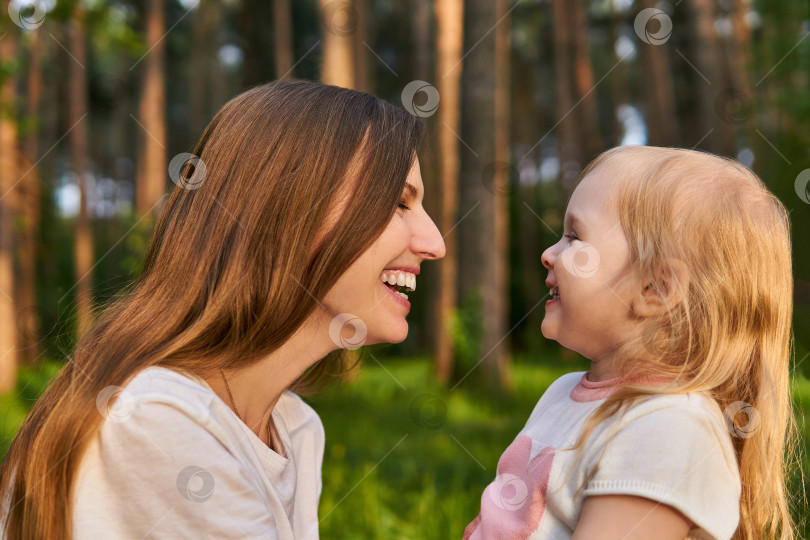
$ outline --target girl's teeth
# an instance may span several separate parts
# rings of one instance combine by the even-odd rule
[[[398,292],[396,293],[402,297],[407,300],[408,298],[408,296],[404,293],[396,291]]]
[[[397,285],[397,276],[394,274],[393,274],[388,277],[388,283],[392,285]]]

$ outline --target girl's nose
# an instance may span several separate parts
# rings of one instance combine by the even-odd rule
[[[439,259],[444,257],[446,253],[446,247],[442,236],[437,227],[428,214],[424,212],[413,231],[411,246],[413,251],[417,253],[426,259]]]
[[[549,247],[543,252],[541,256],[541,260],[543,265],[546,269],[552,270],[555,262],[557,254],[554,250],[556,244]]]

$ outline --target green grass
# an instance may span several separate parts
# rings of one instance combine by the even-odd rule
[[[320,508],[322,538],[345,539],[437,539],[460,538],[466,525],[477,515],[483,488],[493,479],[498,458],[524,424],[539,397],[553,380],[565,373],[583,368],[582,364],[555,356],[516,362],[512,367],[513,392],[495,398],[468,379],[452,391],[439,385],[432,376],[431,364],[425,359],[370,359],[349,379],[308,400],[320,414],[327,432],[323,472],[323,491]],[[38,371],[22,370],[17,395],[0,397],[0,423],[3,454],[27,410],[56,371],[53,364]],[[810,471],[807,449],[810,437],[804,418],[810,410],[810,381],[802,377],[794,381],[794,393],[803,444],[803,470]],[[801,475],[797,473],[793,479],[796,493],[801,485]],[[803,522],[808,509],[804,508],[798,514]],[[797,538],[808,538],[804,527]]]
[[[501,454],[522,427],[543,391],[555,378],[577,367],[520,364],[513,366],[514,393],[493,400],[467,380],[452,392],[437,385],[427,361],[395,359],[378,364],[372,360],[367,361],[355,379],[309,399],[323,420],[327,439],[323,473],[324,488],[321,503],[321,533],[324,538],[359,539],[437,539],[460,538],[465,527],[477,514],[483,489],[494,478],[497,462]]]

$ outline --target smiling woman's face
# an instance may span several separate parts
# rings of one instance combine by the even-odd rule
[[[400,205],[383,232],[375,241],[343,274],[324,298],[321,309],[325,310],[329,321],[334,321],[331,328],[340,331],[345,341],[352,344],[395,343],[403,341],[408,333],[407,315],[410,309],[410,302],[396,290],[406,291],[415,287],[422,260],[442,258],[445,253],[444,241],[436,226],[422,206],[424,191],[418,160],[416,158],[407,178]],[[354,329],[361,333],[355,336]],[[353,322],[345,324],[351,318]]]

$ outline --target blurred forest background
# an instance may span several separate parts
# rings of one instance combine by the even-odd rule
[[[797,412],[806,443],[804,411],[810,407],[810,257],[806,248],[810,219],[810,7],[806,2],[747,0],[359,0],[3,0],[0,21],[0,414],[4,453],[23,417],[102,307],[139,273],[152,225],[172,184],[170,162],[183,163],[208,121],[225,101],[251,86],[276,79],[307,79],[363,90],[402,106],[425,121],[430,134],[420,153],[427,207],[445,238],[449,256],[425,267],[418,292],[411,294],[410,337],[402,344],[365,350],[363,371],[342,385],[312,399],[328,430],[321,528],[326,538],[457,538],[477,512],[482,488],[493,478],[498,456],[519,430],[543,390],[558,374],[588,366],[582,359],[543,339],[539,329],[547,294],[540,254],[560,237],[564,209],[579,170],[602,150],[619,144],[645,144],[702,149],[738,159],[755,170],[791,212],[794,250],[796,356],[794,364]],[[803,482],[797,470],[794,480],[797,494]]]

